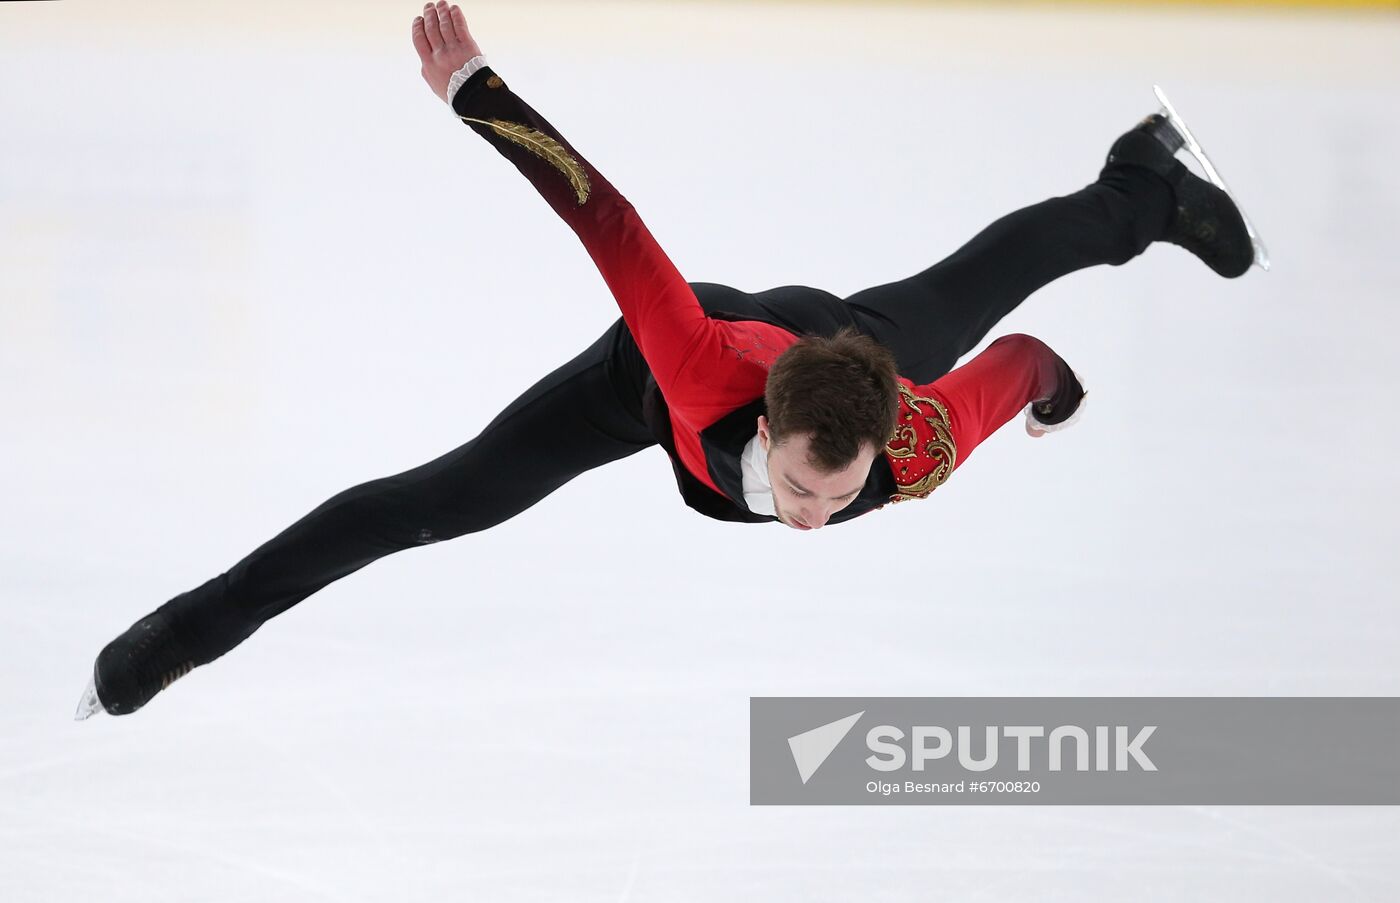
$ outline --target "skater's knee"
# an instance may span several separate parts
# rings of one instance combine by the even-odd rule
[[[443,533],[438,503],[431,492],[415,481],[400,475],[372,480],[344,490],[326,501],[313,514],[324,524],[324,528],[340,535],[357,535],[383,545],[386,552],[434,541]]]
[[[405,547],[430,544],[481,531],[503,520],[508,516],[496,516],[501,505],[496,503],[495,494],[488,487],[435,480],[399,480],[391,478],[387,484],[379,488],[374,497],[374,518],[382,534]]]
[[[533,488],[503,474],[484,472],[482,468],[465,466],[443,467],[434,463],[395,475],[367,482],[344,492],[326,504],[340,508],[335,515],[397,549],[434,543],[487,529],[508,519],[528,507],[534,501]]]

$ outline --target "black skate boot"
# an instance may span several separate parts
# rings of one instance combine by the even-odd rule
[[[197,661],[179,640],[165,615],[158,611],[143,618],[105,647],[96,659],[92,681],[82,699],[75,717],[81,721],[101,708],[113,715],[129,714],[139,709],[158,693],[194,668]]]
[[[1114,143],[1107,158],[1108,165],[1132,165],[1147,168],[1164,177],[1172,187],[1176,204],[1175,214],[1162,240],[1178,245],[1195,255],[1221,276],[1233,279],[1244,274],[1253,263],[1268,270],[1269,262],[1265,248],[1208,158],[1158,88],[1157,92],[1164,111],[1149,116]],[[1195,157],[1209,177],[1209,181],[1193,174],[1175,155],[1184,148]]]

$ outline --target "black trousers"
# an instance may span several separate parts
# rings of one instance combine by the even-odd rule
[[[265,622],[330,583],[390,553],[487,529],[520,513],[578,475],[656,444],[640,412],[648,365],[620,319],[583,352],[533,385],[466,444],[409,471],[360,484],[338,493],[215,578],[162,607],[201,665],[234,647]],[[902,375],[922,384],[947,373],[996,323],[1040,286],[1089,265],[1125,263],[1162,235],[1175,209],[1169,184],[1145,169],[1109,166],[1095,183],[1073,194],[1027,207],[994,222],[951,256],[913,276],[859,292],[843,301],[819,289],[789,287],[753,294],[714,284],[694,284],[704,308],[770,320],[801,334],[830,334],[843,326],[855,326],[894,351]]]

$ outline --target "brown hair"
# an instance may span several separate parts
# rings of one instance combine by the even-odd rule
[[[893,355],[875,340],[850,328],[844,328],[832,337],[805,336],[782,353],[771,367],[764,393],[772,441],[778,445],[794,434],[810,435],[809,464],[827,473],[849,466],[867,442],[878,451],[884,447],[893,432],[898,411],[897,369]]]

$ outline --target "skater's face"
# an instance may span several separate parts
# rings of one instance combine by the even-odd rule
[[[796,434],[775,445],[765,417],[760,416],[758,420],[758,438],[767,455],[767,463],[776,514],[783,523],[795,529],[804,530],[817,529],[825,525],[833,515],[851,504],[864,486],[876,453],[873,447],[866,445],[856,459],[844,469],[834,472],[822,472],[809,463],[809,436]]]

